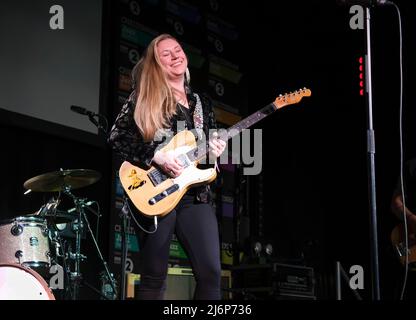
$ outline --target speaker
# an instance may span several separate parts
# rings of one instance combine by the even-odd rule
[[[196,284],[192,271],[192,269],[186,268],[169,268],[168,273],[167,282],[167,286],[165,294],[165,300],[192,300]]]
[[[173,268],[168,268],[168,272],[165,296],[165,300],[192,300],[196,286],[196,282],[191,268],[184,268],[177,267]],[[227,300],[232,298],[230,291],[231,285],[231,272],[228,270],[222,270],[221,275],[222,300]],[[140,275],[138,274],[129,273],[127,276],[127,292],[126,297],[129,299],[134,299],[136,295],[135,291],[140,283]]]

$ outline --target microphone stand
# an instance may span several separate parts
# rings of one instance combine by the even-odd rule
[[[371,60],[371,55],[370,12],[370,8],[366,6],[366,55],[365,64],[366,68],[365,73],[366,77],[367,101],[367,118],[368,122],[367,135],[367,154],[369,199],[370,205],[370,222],[371,250],[372,300],[380,300],[379,268],[378,251],[377,215],[376,202],[376,190],[375,167],[375,139],[373,125],[372,94],[372,83]]]
[[[130,224],[130,218],[128,214],[128,198],[124,195],[124,203],[122,208],[120,212],[121,224],[121,255],[122,253],[121,260],[121,283],[120,296],[120,300],[126,300],[126,266],[128,251],[127,229]]]
[[[87,115],[90,121],[100,130],[106,135],[107,135],[108,129],[108,121],[106,117],[104,115],[90,111],[82,107],[73,105],[69,108],[73,111],[82,115]],[[104,123],[104,127],[100,122],[101,119]],[[94,118],[98,116],[98,119]]]
[[[106,135],[108,130],[108,121],[105,116],[104,116],[100,114],[93,113],[89,113],[88,116],[89,120],[100,130]],[[105,126],[105,127],[102,126],[100,122],[96,119],[95,120],[95,116],[97,116],[102,119],[104,120]]]

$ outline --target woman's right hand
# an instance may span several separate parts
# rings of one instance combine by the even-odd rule
[[[176,177],[180,175],[183,171],[183,167],[181,163],[178,159],[174,154],[173,152],[167,152],[157,151],[154,156],[153,161],[154,162],[161,168],[162,168],[165,173],[172,177]]]

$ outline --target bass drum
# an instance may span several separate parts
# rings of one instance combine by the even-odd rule
[[[0,300],[55,300],[55,298],[44,279],[35,271],[27,267],[16,264],[0,264]]]

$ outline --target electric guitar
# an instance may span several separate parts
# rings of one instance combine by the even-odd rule
[[[147,216],[163,216],[172,211],[183,196],[190,188],[212,182],[216,177],[216,168],[200,169],[197,166],[206,156],[209,151],[208,143],[201,143],[197,145],[194,134],[190,131],[184,130],[176,134],[160,151],[165,152],[174,152],[174,154],[181,162],[184,168],[180,176],[173,178],[167,175],[161,168],[154,166],[147,170],[145,170],[133,165],[127,161],[123,162],[119,170],[119,176],[123,188],[137,209],[143,214]],[[300,102],[303,97],[309,97],[312,92],[308,89],[304,88],[295,92],[279,96],[271,103],[228,129],[218,133],[218,138],[225,141],[235,136],[245,129],[251,126],[282,107]]]
[[[406,264],[405,241],[405,232],[403,224],[398,224],[393,230],[391,234],[391,240],[392,244],[396,251],[401,263],[404,265]],[[407,251],[408,259],[408,265],[416,262],[416,234],[408,234],[408,253]]]

